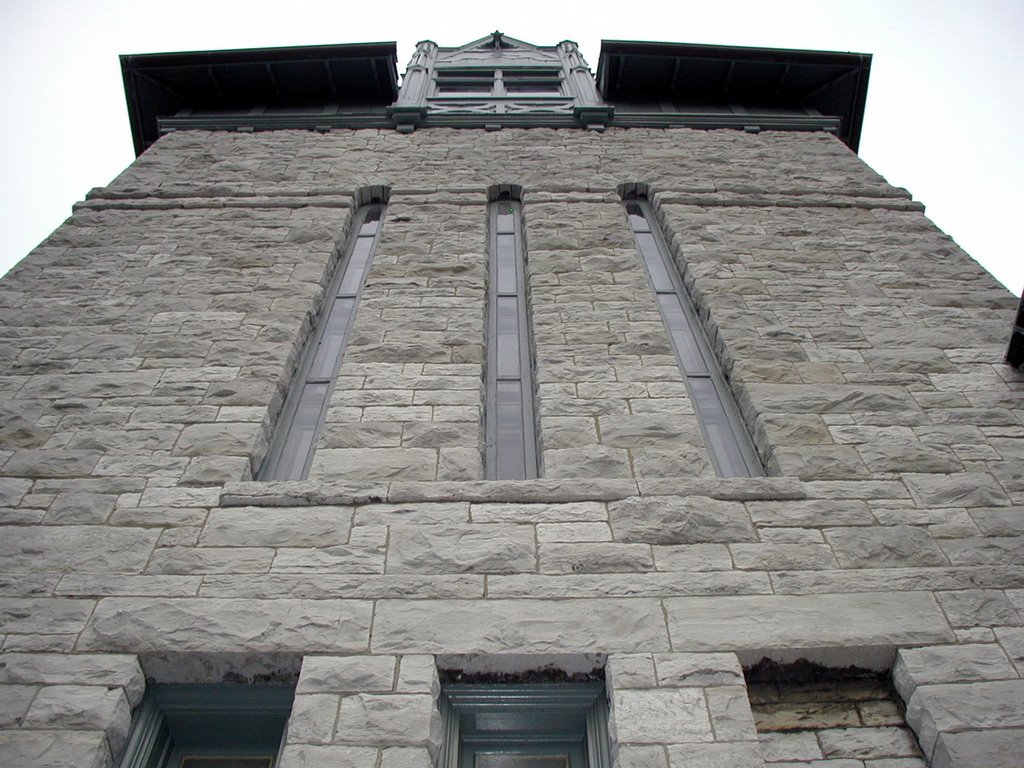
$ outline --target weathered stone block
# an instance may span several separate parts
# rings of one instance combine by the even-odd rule
[[[944,733],[939,737],[931,764],[932,768],[973,768],[978,765],[987,768],[1012,768],[1019,765],[1021,744],[1024,743],[1024,729],[1012,729],[1001,729],[970,730],[956,733]]]
[[[0,729],[19,728],[29,708],[39,689],[35,686],[4,684],[0,689]]]
[[[335,742],[344,743],[369,744],[383,746],[427,746],[437,741],[440,733],[440,715],[435,706],[432,695],[410,694],[357,694],[342,698],[339,714]]]
[[[689,742],[708,742],[715,741],[703,693],[700,689],[676,688],[677,689],[615,690],[612,696],[612,713],[619,744],[675,744]]]
[[[0,683],[121,687],[125,692],[131,705],[135,706],[141,699],[144,689],[145,680],[135,655],[97,654],[78,654],[72,655],[37,653],[8,653],[0,657]]]
[[[330,744],[332,739],[340,701],[340,696],[324,694],[297,694],[294,699],[288,722],[288,738],[290,742],[308,744]]]
[[[282,754],[280,764],[281,768],[376,768],[378,760],[378,749],[370,747],[343,746],[333,745],[308,745],[289,741]]]
[[[228,509],[216,509],[211,511],[199,539],[200,546],[269,547],[333,546],[347,543],[352,522],[352,509],[343,507],[309,506],[305,507],[251,507]]]
[[[308,656],[304,659],[296,693],[341,693],[365,691],[370,692],[391,691],[394,684],[396,659],[392,656],[358,656],[348,657],[326,656]]]
[[[615,541],[661,544],[684,544],[710,542],[756,541],[750,519],[741,503],[716,500],[704,497],[637,497],[607,504]]]
[[[913,497],[921,506],[944,507],[988,507],[1009,505],[1009,500],[998,482],[989,474],[974,472],[966,472],[948,475],[920,474],[905,474],[903,478]]]
[[[719,651],[725,649],[749,649],[904,645],[950,641],[954,636],[932,595],[920,593],[866,594],[831,595],[691,597],[668,598],[664,601],[673,648],[679,651]]]
[[[113,754],[119,754],[127,740],[131,716],[131,708],[125,695],[119,688],[73,685],[50,685],[40,690],[23,722],[23,727],[33,729],[72,729],[104,731]]]
[[[540,572],[545,573],[565,573],[632,572],[653,570],[654,566],[650,546],[645,544],[587,543],[575,543],[543,544],[539,547]]]
[[[392,527],[388,558],[388,571],[394,573],[457,573],[462,572],[507,573],[536,570],[535,535],[532,526],[501,524],[484,525],[440,525],[424,526],[410,525]]]
[[[342,477],[364,481],[403,480],[433,480],[436,476],[438,460],[437,449],[407,448],[330,449],[322,448],[316,452],[309,474],[310,479],[326,479]]]
[[[93,610],[95,602],[91,600],[60,598],[5,598],[0,605],[0,632],[11,634],[74,634],[79,633]]]
[[[919,566],[946,566],[948,561],[937,544],[924,528],[907,526],[828,528],[823,531],[842,568],[906,567]]]
[[[744,684],[744,675],[738,659],[733,653],[674,653],[672,654],[654,654],[654,660],[657,670],[657,683],[659,687],[689,687],[738,686]]]
[[[68,730],[22,730],[0,730],[0,752],[6,764],[12,766],[30,766],[34,768],[110,768],[112,759],[106,736],[102,731]]]
[[[1020,615],[1003,592],[995,590],[959,590],[951,592],[939,592],[937,597],[952,626],[957,627],[988,626],[1018,626],[1024,623]]]
[[[670,768],[765,768],[764,758],[758,744],[749,742],[734,742],[736,743],[691,744],[671,745],[667,748]],[[797,768],[797,764],[791,764],[793,768]]]
[[[300,648],[306,651],[364,652],[368,647],[371,606],[368,601],[348,600],[268,600],[113,598],[103,598],[98,603],[80,640],[82,649],[124,651],[158,650],[170,646],[180,650],[211,651],[263,650],[267,651]]]
[[[909,756],[917,756],[919,752],[913,733],[907,728],[893,727],[875,727],[871,728],[844,728],[818,731],[818,739],[825,757],[831,759],[835,758],[870,759]]]
[[[0,556],[6,569],[27,571],[137,573],[144,567],[157,541],[158,532],[150,530],[117,528],[104,526],[55,526],[51,527],[15,527],[8,529],[0,539]]]
[[[610,686],[612,690],[631,688],[657,688],[653,658],[651,654],[613,654],[608,660],[606,667],[606,675],[610,682]]]
[[[926,647],[900,650],[893,668],[893,681],[903,700],[908,702],[917,686],[932,684],[1015,679],[1017,675],[1012,664],[1000,646],[992,644],[970,644]]]
[[[489,600],[442,601],[430,600],[412,601],[378,600],[374,623],[373,652],[461,653],[546,652],[668,650],[668,641],[660,604],[653,599],[563,600]]]
[[[922,685],[916,689],[907,704],[907,722],[914,729],[926,757],[932,756],[939,736],[950,732],[998,728],[1024,728],[1024,680],[954,684]]]

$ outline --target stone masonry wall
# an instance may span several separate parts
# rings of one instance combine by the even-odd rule
[[[833,137],[817,134],[638,129],[604,131],[434,129],[406,135],[382,131],[169,134],[106,188],[96,190],[0,287],[0,765],[113,765],[143,688],[138,653],[304,655],[285,765],[427,766],[435,746],[433,654],[606,654],[615,752],[620,768],[684,768],[763,765],[740,668],[763,657],[890,669],[925,760],[934,766],[1013,766],[1024,736],[1024,377],[1000,363],[1017,302],[929,222],[905,191],[892,188]],[[536,481],[484,482],[480,461],[486,271],[487,187],[498,182],[522,185],[543,473]],[[254,483],[302,344],[347,234],[354,192],[367,184],[391,187],[388,211],[309,481]],[[770,477],[716,479],[615,190],[635,181],[649,184],[655,208]]]

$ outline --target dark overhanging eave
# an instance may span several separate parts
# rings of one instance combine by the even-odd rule
[[[227,110],[284,103],[288,107],[316,106],[326,104],[375,104],[382,109],[397,98],[397,48],[394,42],[122,55],[120,60],[132,133],[136,154],[140,154],[159,137],[161,120],[195,108],[215,111],[218,106]]]
[[[1008,364],[1017,368],[1024,366],[1024,293],[1022,293],[1014,326],[1012,332],[1005,359]]]
[[[689,98],[711,105],[737,103],[756,109],[801,109],[839,119],[841,125],[838,136],[854,150],[858,149],[865,107],[871,60],[870,54],[802,50],[670,43],[605,40],[602,44],[597,71],[598,90],[609,103],[642,102],[646,100],[685,100]]]

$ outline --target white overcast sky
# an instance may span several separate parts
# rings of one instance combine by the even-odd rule
[[[105,185],[134,159],[117,54],[231,48],[383,41],[397,41],[400,74],[419,39],[431,39],[442,45],[460,45],[496,30],[542,46],[572,38],[595,70],[602,38],[866,52],[874,54],[860,155],[891,183],[908,188],[934,221],[1017,295],[1024,285],[1024,260],[1019,251],[1019,222],[1024,216],[1024,169],[1019,132],[1024,119],[1024,3],[1019,0],[729,0],[561,3],[556,0],[509,0],[502,2],[303,0],[176,0],[144,3],[125,0],[0,0],[0,273],[4,272],[62,222],[90,188]]]

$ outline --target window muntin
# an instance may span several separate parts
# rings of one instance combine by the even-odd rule
[[[439,702],[442,718],[443,739],[438,768],[610,768],[607,728],[607,706],[604,682],[584,683],[492,684],[444,684]]]
[[[724,477],[763,476],[764,471],[707,339],[697,314],[661,234],[652,223],[656,220],[649,202],[644,196],[625,201],[627,219],[656,297],[661,314],[702,429],[708,451],[717,475]]]
[[[118,768],[272,768],[276,765],[294,696],[294,685],[192,684],[158,684],[150,687],[134,716],[131,731]]]
[[[455,96],[469,94],[485,94],[495,97],[543,97],[560,95],[562,87],[562,72],[557,69],[450,69],[440,70],[435,73],[435,92],[442,96]]]
[[[530,479],[539,476],[534,415],[531,340],[526,288],[525,251],[523,240],[521,204],[506,190],[505,197],[490,204],[490,277],[488,287],[488,347],[486,373],[485,445],[485,472],[488,479]]]
[[[384,202],[375,202],[359,208],[354,215],[351,235],[328,288],[328,297],[307,340],[291,387],[282,410],[268,454],[256,477],[261,480],[304,479],[308,473],[323,424],[333,384],[343,358],[361,290],[370,267],[386,210]]]

